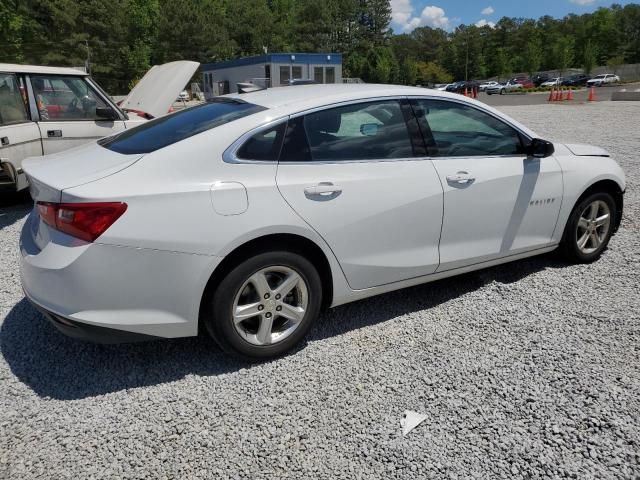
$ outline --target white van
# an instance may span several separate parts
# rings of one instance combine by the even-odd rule
[[[199,66],[198,62],[180,61],[152,67],[125,99],[118,106],[87,73],[77,69],[26,65],[0,64],[0,190],[20,191],[28,186],[27,179],[22,170],[22,162],[24,158],[51,154],[93,141],[167,113],[178,94],[182,90]]]

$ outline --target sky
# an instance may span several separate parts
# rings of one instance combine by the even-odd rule
[[[623,5],[634,2],[630,0],[619,0],[614,2],[602,0],[430,0],[391,0],[392,12],[392,27],[395,33],[407,33],[420,26],[427,26],[452,30],[460,24],[492,25],[504,16],[511,17],[538,18],[545,15],[550,15],[559,19],[569,13],[581,14],[591,12],[602,6],[610,6],[613,2]]]

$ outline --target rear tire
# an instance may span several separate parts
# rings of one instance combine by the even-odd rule
[[[222,279],[211,298],[209,312],[203,320],[208,332],[223,350],[230,353],[255,359],[265,359],[279,356],[287,352],[302,340],[319,315],[322,299],[322,284],[318,272],[306,258],[296,253],[281,251],[269,251],[257,255],[237,265]]]
[[[598,192],[587,196],[576,204],[568,219],[560,246],[560,251],[564,259],[572,263],[590,263],[598,259],[606,248],[612,235],[617,214],[615,201],[608,193]]]

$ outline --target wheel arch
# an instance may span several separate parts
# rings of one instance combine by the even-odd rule
[[[201,327],[203,315],[209,313],[209,299],[225,275],[241,262],[249,256],[267,251],[282,250],[299,253],[312,262],[317,269],[321,279],[322,287],[322,308],[328,308],[333,301],[334,290],[332,269],[329,259],[323,250],[316,242],[302,235],[291,233],[273,233],[263,235],[246,241],[232,249],[217,266],[212,273],[208,280],[201,297],[198,317],[199,325]]]
[[[604,192],[610,194],[615,201],[616,211],[616,217],[614,220],[613,232],[615,233],[618,229],[622,219],[623,208],[624,204],[624,192],[620,184],[615,180],[609,178],[605,178],[596,181],[584,189],[584,190],[578,197],[572,209],[577,205],[585,198],[594,193],[599,192]]]

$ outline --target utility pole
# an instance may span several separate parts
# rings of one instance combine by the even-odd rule
[[[90,74],[91,73],[90,68],[91,68],[90,63],[90,50],[87,38],[85,41],[85,44],[87,52],[87,57],[85,63],[85,69],[88,74]]]

